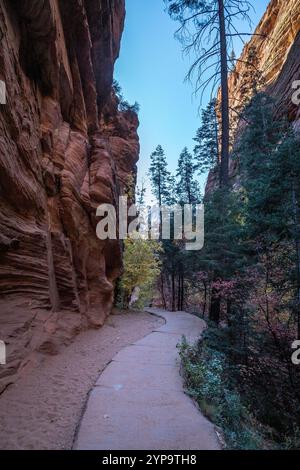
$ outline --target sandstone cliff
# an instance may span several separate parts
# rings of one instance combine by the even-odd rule
[[[112,88],[114,64],[118,56],[125,15],[124,0],[1,0],[0,8],[0,78],[7,85],[7,104],[0,107],[0,339],[5,340],[8,348],[8,365],[0,370],[0,391],[31,358],[34,351],[53,353],[81,329],[91,325],[100,326],[111,310],[113,302],[114,283],[122,270],[121,249],[119,242],[100,242],[96,236],[96,207],[103,201],[117,206],[118,196],[124,193],[129,177],[135,173],[139,150],[137,131],[138,119],[132,111],[118,112],[118,103]]]
[[[233,72],[229,77],[230,108],[236,110],[244,99],[246,71],[250,48],[254,49],[257,55],[257,61],[255,65],[261,72],[265,90],[271,94],[275,99],[278,114],[288,115],[291,121],[298,121],[300,117],[300,107],[293,103],[292,96],[295,90],[292,89],[293,82],[300,79],[300,0],[271,0],[265,13],[254,33],[250,41],[246,44]],[[217,185],[217,178],[215,172],[210,173],[207,184],[207,192]],[[230,173],[233,177],[236,172],[235,163],[231,162]],[[231,121],[236,115],[236,111],[231,111]]]

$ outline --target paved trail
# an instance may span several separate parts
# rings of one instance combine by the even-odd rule
[[[171,313],[156,309],[149,309],[150,312],[158,314],[166,319],[166,324],[144,338],[125,348],[118,353],[100,376],[89,397],[86,410],[80,425],[74,449],[114,450],[204,450],[221,449],[213,426],[198,410],[190,398],[184,394],[182,380],[179,373],[178,354],[176,347],[183,334],[192,342],[203,332],[204,322],[194,316],[184,312]]]

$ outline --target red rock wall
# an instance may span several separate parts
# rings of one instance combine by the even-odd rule
[[[120,274],[122,263],[120,242],[100,242],[96,236],[96,207],[105,201],[117,206],[118,196],[124,192],[129,176],[136,171],[139,149],[137,132],[138,122],[137,116],[131,112],[120,113],[112,88],[114,64],[119,52],[125,14],[124,0],[0,0],[0,77],[7,85],[7,104],[0,106],[0,338],[7,340],[10,364],[0,374],[13,376],[18,368],[24,365],[24,359],[36,350],[53,352],[82,328],[91,325],[100,326],[111,310],[113,303],[114,282]]]
[[[243,87],[244,73],[250,47],[254,47],[258,56],[258,67],[261,71],[267,88],[273,87],[276,82],[283,82],[279,85],[285,85],[280,95],[275,97],[279,99],[278,106],[280,109],[282,103],[281,100],[285,91],[289,93],[289,100],[285,107],[292,111],[293,106],[291,98],[292,94],[292,81],[299,79],[299,71],[300,67],[299,50],[300,12],[300,0],[272,0],[269,5],[263,17],[255,31],[255,34],[245,47],[233,73],[231,74],[229,82],[231,101],[232,108],[237,108],[239,101],[244,98],[241,94]],[[295,70],[287,70],[286,65],[287,61],[293,61],[295,65]]]
[[[246,64],[250,48],[254,47],[258,56],[257,66],[262,73],[266,89],[275,99],[278,114],[284,114],[289,116],[290,120],[297,122],[300,118],[300,108],[292,102],[292,95],[294,91],[291,86],[295,80],[300,80],[300,0],[271,0],[266,11],[250,41],[246,44],[233,72],[229,77],[230,107],[235,110],[244,99],[243,93]],[[217,185],[217,175],[211,171],[207,184],[207,193]],[[236,173],[235,164],[231,162],[230,174],[234,177]],[[235,111],[231,111],[232,117],[236,116]]]

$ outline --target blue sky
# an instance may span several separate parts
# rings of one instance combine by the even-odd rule
[[[136,101],[140,104],[141,108],[139,116],[140,120],[139,132],[141,147],[138,178],[139,182],[146,175],[149,165],[149,156],[158,144],[162,145],[165,151],[171,172],[175,170],[179,154],[185,146],[192,150],[194,146],[193,138],[200,123],[199,112],[199,97],[193,97],[193,85],[183,81],[193,58],[183,57],[180,43],[174,37],[178,24],[171,19],[165,11],[165,6],[163,0],[126,0],[126,20],[120,56],[116,64],[115,77],[121,85],[125,99],[132,103]],[[269,1],[265,0],[253,1],[256,11],[252,15],[253,25],[257,25],[264,12]],[[235,46],[236,55],[240,53],[242,47],[238,42]],[[209,101],[209,92],[206,92],[203,102],[203,106]],[[201,182],[203,187],[205,178]]]

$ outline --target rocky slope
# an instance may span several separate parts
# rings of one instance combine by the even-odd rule
[[[245,46],[241,56],[237,62],[235,69],[229,79],[230,105],[232,109],[236,110],[245,98],[245,82],[247,74],[247,61],[249,61],[249,51],[254,50],[258,56],[255,65],[262,73],[262,80],[265,90],[271,94],[276,100],[277,113],[288,115],[291,121],[300,122],[300,107],[293,103],[292,96],[295,91],[292,87],[294,81],[300,80],[300,0],[271,0],[265,13],[251,39]],[[217,182],[216,176],[213,172],[208,176],[207,191],[216,186]],[[233,162],[231,162],[231,176],[235,175],[236,169]],[[236,115],[235,111],[231,111],[231,121]]]
[[[100,327],[112,308],[114,284],[121,271],[121,248],[119,242],[102,242],[96,238],[96,207],[103,202],[118,205],[118,196],[124,193],[129,181],[135,173],[139,150],[137,131],[138,119],[132,111],[118,112],[118,102],[112,88],[114,63],[118,56],[125,15],[124,0],[5,0],[0,2],[0,79],[7,84],[7,104],[0,107],[0,339],[7,341],[8,363],[6,367],[0,366],[0,390],[13,380],[16,372],[35,356],[34,351],[55,353],[61,343],[67,342],[81,329],[91,325]]]

